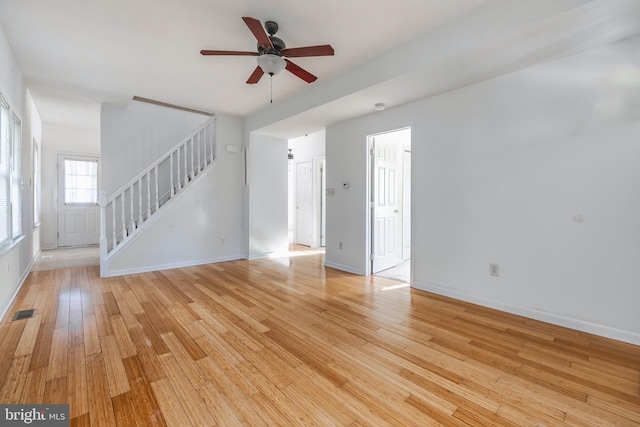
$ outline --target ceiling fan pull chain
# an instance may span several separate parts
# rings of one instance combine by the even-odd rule
[[[270,103],[273,103],[273,75],[270,75]]]

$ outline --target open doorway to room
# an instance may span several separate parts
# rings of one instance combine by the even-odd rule
[[[325,193],[326,179],[325,133],[322,131],[289,140],[289,158],[288,162],[289,182],[289,213],[288,217],[289,229],[289,243],[315,248],[324,248],[326,239],[326,197]]]
[[[367,140],[368,160],[367,198],[369,205],[367,222],[369,232],[368,245],[370,264],[368,269],[370,274],[383,276],[410,283],[411,235],[411,128],[406,128],[368,136]]]

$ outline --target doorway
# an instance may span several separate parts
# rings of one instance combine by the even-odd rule
[[[292,228],[294,232],[291,241],[293,243],[313,247],[325,247],[326,231],[326,196],[325,192],[326,182],[326,161],[324,157],[305,161],[296,162],[290,177],[293,181],[293,190],[290,194],[290,204],[293,208],[293,213],[290,217],[294,223]]]
[[[288,140],[288,181],[288,234],[290,244],[298,244],[314,248],[324,248],[326,244],[326,169],[325,142],[325,131],[321,131]]]
[[[296,208],[295,215],[295,243],[307,246],[313,246],[313,190],[312,165],[312,161],[304,161],[296,164],[296,185],[295,204]]]
[[[58,247],[97,245],[99,241],[98,175],[98,169],[99,163],[98,158],[60,154],[58,158],[58,220],[57,243]]]
[[[398,130],[372,135],[367,138],[367,147],[369,155],[368,182],[368,191],[367,198],[370,207],[368,214],[370,273],[408,282],[410,281],[411,229],[411,128],[405,128]]]

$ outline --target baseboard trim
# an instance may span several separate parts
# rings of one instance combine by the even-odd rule
[[[234,255],[231,255],[213,258],[187,261],[167,264],[148,266],[144,266],[126,269],[112,270],[109,271],[107,277],[112,277],[156,271],[158,271],[195,266],[200,265],[245,259],[244,255],[238,254]]]
[[[138,228],[133,231],[126,241],[122,243],[113,250],[107,254],[107,259],[100,259],[101,270],[109,271],[108,265],[119,253],[127,248],[166,213],[166,208],[170,207],[182,198],[185,193],[192,189],[193,185],[200,182],[201,178],[210,172],[217,164],[217,160],[215,157],[211,163],[202,171],[192,178],[188,185],[172,196],[152,215]],[[110,277],[108,274],[101,277]]]
[[[413,282],[412,286],[417,289],[456,299],[532,319],[600,336],[635,345],[640,345],[640,333],[618,329],[607,326],[565,316],[530,308],[513,305],[461,292],[448,288],[432,284],[418,283]]]
[[[358,269],[354,268],[350,266],[344,265],[338,263],[328,262],[326,260],[324,264],[326,268],[327,267],[333,268],[339,270],[358,275],[364,275],[364,272]]]
[[[37,256],[33,257],[31,261],[21,276],[19,283],[14,292],[12,296],[9,300],[7,305],[3,308],[0,314],[0,322],[2,322],[12,306],[18,294],[25,282],[36,260],[40,253],[40,250]]]

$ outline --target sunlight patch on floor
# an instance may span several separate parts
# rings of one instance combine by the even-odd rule
[[[410,287],[410,284],[408,283],[400,283],[402,284],[393,285],[382,288],[382,291],[388,291],[393,290]]]
[[[291,257],[296,257],[305,256],[316,255],[325,253],[325,249],[323,248],[316,248],[318,249],[313,249],[297,251],[296,250],[290,251],[289,250],[288,256]]]

